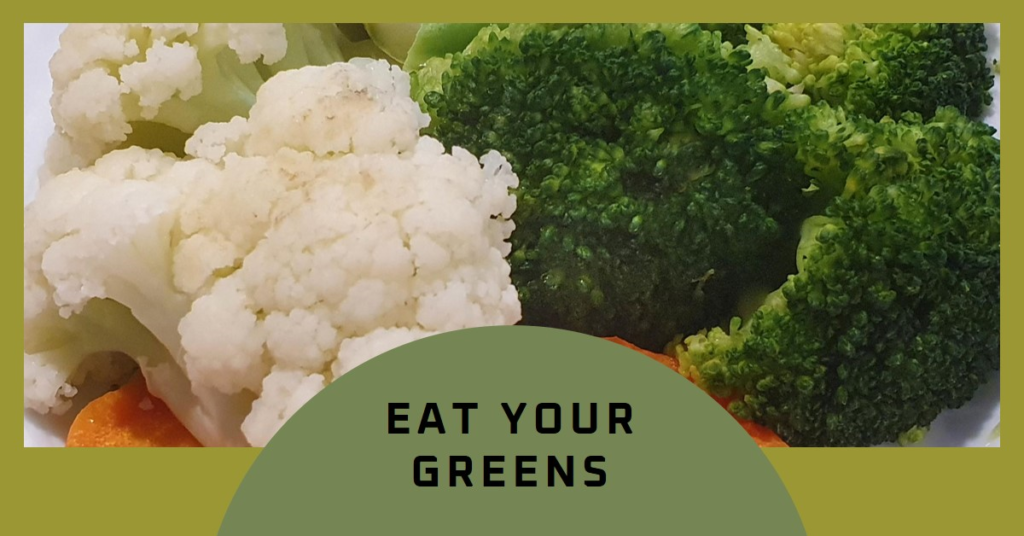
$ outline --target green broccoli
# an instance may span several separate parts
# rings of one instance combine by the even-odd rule
[[[768,68],[773,78],[784,85],[797,86],[816,101],[823,101],[878,120],[886,116],[896,118],[908,111],[920,113],[928,120],[940,106],[951,106],[972,118],[980,116],[984,107],[992,102],[990,91],[994,84],[994,78],[986,58],[987,42],[984,24],[765,24],[761,31],[753,27],[748,28],[748,43],[744,46],[756,49],[754,66]]]
[[[475,153],[496,148],[508,158],[521,179],[511,261],[513,280],[520,292],[524,322],[601,335],[619,335],[646,347],[660,347],[681,329],[698,329],[717,319],[728,321],[742,295],[758,288],[774,288],[792,269],[792,254],[808,198],[803,191],[809,181],[795,161],[779,152],[778,133],[786,110],[805,101],[784,92],[767,93],[762,71],[748,71],[749,54],[723,46],[719,36],[692,24],[675,25],[516,25],[485,28],[463,52],[430,59],[414,75],[414,91],[432,116],[431,133],[447,145],[463,147]]]
[[[406,70],[415,70],[432,57],[440,57],[450,53],[462,51],[468,44],[472,42],[482,28],[490,25],[485,24],[463,23],[433,23],[420,25],[415,38],[406,53],[404,62]]]
[[[746,23],[700,23],[702,28],[709,31],[717,31],[721,33],[722,42],[728,42],[738,46],[747,42]],[[756,28],[761,26],[758,24],[749,23]]]
[[[833,65],[816,90],[837,89],[835,106],[806,86],[815,81],[776,43],[781,27],[796,37],[796,25],[765,25],[766,35],[747,25],[751,40],[744,46],[723,43],[720,32],[686,25],[516,25],[486,28],[461,52],[430,58],[414,74],[414,93],[432,116],[432,133],[445,143],[478,152],[496,148],[508,157],[521,179],[511,259],[513,280],[521,294],[524,322],[625,338],[652,350],[676,333],[692,335],[673,347],[686,372],[710,392],[733,399],[732,412],[769,426],[792,445],[868,445],[919,437],[940,411],[962,405],[999,365],[999,143],[988,126],[971,121],[956,107],[931,106],[951,99],[908,91],[897,104],[878,92],[900,86],[894,68],[911,64],[882,53],[861,64],[871,75],[853,81],[846,66]],[[865,26],[811,25],[800,36],[816,67],[929,31],[970,33],[970,26]],[[890,110],[876,118],[865,107],[870,94]],[[906,49],[927,51],[943,40],[920,39]],[[847,41],[851,27],[862,30],[856,47]],[[867,34],[886,36],[867,46]]]
[[[719,395],[741,397],[730,409],[775,429],[790,445],[866,446],[895,440],[918,427],[926,427],[942,410],[963,405],[999,365],[1000,234],[999,143],[988,126],[968,120],[952,108],[939,108],[933,119],[925,123],[918,114],[905,114],[900,122],[875,122],[818,104],[791,114],[792,131],[786,142],[799,146],[809,172],[826,185],[842,189],[821,215],[806,220],[797,256],[798,269],[741,328],[737,318],[728,333],[719,328],[686,339],[677,352],[705,388]]]

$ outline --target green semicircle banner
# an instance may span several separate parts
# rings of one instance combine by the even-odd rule
[[[388,535],[416,533],[458,535],[588,534],[805,535],[798,513],[775,469],[742,428],[713,399],[672,370],[632,350],[598,338],[547,328],[513,326],[463,330],[429,337],[387,352],[339,378],[297,412],[259,455],[236,492],[219,529],[222,536],[333,534]]]

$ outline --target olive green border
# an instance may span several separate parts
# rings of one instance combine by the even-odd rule
[[[24,449],[21,428],[21,364],[14,355],[22,333],[22,318],[17,311],[16,264],[3,263],[3,355],[0,435],[5,518],[12,526],[1,531],[16,534],[214,534],[235,489],[258,452],[254,449],[130,449],[104,450]],[[1010,477],[1019,467],[1021,449],[1013,425],[1019,396],[1013,386],[1021,383],[1018,358],[1003,362],[1002,412],[1010,417],[1000,449],[774,449],[767,454],[787,485],[810,535],[913,534],[1001,534],[1016,524],[1019,490]],[[864,20],[867,13],[886,21],[986,21],[1003,23],[1001,51],[1019,51],[1011,9],[966,2],[932,1],[922,10],[920,4],[867,0],[844,4],[823,2],[811,7],[805,3],[737,2],[707,3],[634,1],[578,3],[586,8],[551,1],[521,0],[505,3],[453,1],[440,3],[397,0],[354,7],[347,2],[266,5],[239,2],[238,7],[207,1],[181,0],[160,5],[118,1],[73,3],[62,1],[18,3],[4,16],[2,38],[12,56],[22,50],[24,22],[177,20],[193,18],[232,22],[334,20],[368,20],[386,22],[503,20],[508,21],[622,21],[734,20],[741,12],[746,20]],[[21,227],[14,202],[23,182],[10,177],[0,185],[8,210],[3,210],[2,247],[14,252]],[[1014,326],[1023,316],[1014,298],[1021,297],[1021,282],[1010,278],[1003,294],[1002,325]],[[4,125],[3,157],[12,176],[23,161],[15,155],[22,132],[15,121]],[[1,86],[5,118],[20,117],[21,86],[12,82]],[[1001,137],[1013,143],[1013,118],[1020,115],[1014,99],[1001,101]],[[1011,231],[1004,273],[1018,274],[1020,237]],[[1021,329],[1009,329],[1003,344],[1004,356],[1021,353]],[[1019,229],[1022,212],[1004,211],[1005,228]],[[1007,162],[1011,178],[1020,167],[1011,149]],[[1017,77],[1012,59],[1000,76],[1010,76],[1009,88]],[[1008,180],[1008,199],[1020,199],[1019,186]]]

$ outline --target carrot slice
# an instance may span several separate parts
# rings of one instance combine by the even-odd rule
[[[608,337],[605,339],[644,354],[653,359],[667,366],[676,372],[680,372],[680,366],[677,358],[663,354],[648,351],[641,348],[618,337]]]
[[[202,446],[180,422],[162,401],[149,393],[142,375],[138,374],[126,385],[102,396],[88,404],[78,415],[72,425],[66,443],[67,447],[198,447]],[[735,418],[760,447],[788,447],[786,443],[769,429],[751,421]],[[645,350],[617,337],[608,337],[606,339],[639,352],[678,372],[680,368],[678,358]],[[712,396],[726,410],[730,400]]]
[[[162,401],[149,393],[143,375],[137,374],[131,381],[119,389],[106,394],[91,402],[78,414],[71,427],[66,443],[67,447],[198,447],[202,446],[182,424]]]
[[[782,439],[770,429],[752,421],[740,419],[733,414],[734,418],[760,447],[789,447]],[[634,345],[618,337],[606,337],[605,339],[639,352],[667,366],[678,373],[680,369],[678,358],[645,350]],[[724,408],[728,410],[729,403],[733,400],[708,394]]]
[[[783,447],[789,446],[776,434],[770,429],[752,421],[736,418],[737,422],[742,426],[756,443],[762,448]]]

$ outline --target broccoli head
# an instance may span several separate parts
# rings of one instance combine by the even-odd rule
[[[701,23],[702,28],[709,31],[717,31],[721,33],[722,42],[728,42],[738,46],[747,42],[747,33],[745,28],[747,24],[743,23]],[[758,24],[750,24],[756,28],[761,26]]]
[[[988,126],[968,120],[953,108],[941,108],[927,123],[917,114],[905,114],[901,121],[874,122],[819,104],[791,115],[794,129],[788,139],[809,163],[807,171],[833,187],[837,177],[847,177],[840,192],[820,215],[806,219],[797,253],[797,270],[741,327],[738,318],[728,332],[719,328],[686,339],[676,350],[701,385],[720,395],[739,396],[730,409],[774,428],[790,445],[865,446],[897,440],[903,432],[929,425],[942,410],[963,405],[999,365],[1000,230],[999,143]]]
[[[432,117],[431,132],[448,146],[461,146],[472,152],[497,149],[509,159],[520,178],[511,266],[523,306],[524,323],[562,328],[602,336],[619,335],[648,348],[661,348],[680,328],[695,329],[731,317],[742,294],[755,287],[775,288],[792,269],[792,254],[782,253],[795,247],[807,178],[793,159],[784,157],[777,137],[786,110],[804,101],[786,92],[767,93],[762,71],[748,71],[749,53],[722,44],[719,33],[703,31],[698,25],[595,25],[515,25],[485,28],[464,51],[428,60],[415,74],[416,93]]]
[[[733,400],[732,412],[771,427],[791,445],[872,445],[917,435],[943,410],[964,404],[999,365],[999,142],[990,128],[968,118],[988,102],[988,70],[970,74],[985,45],[979,27],[968,25],[764,25],[764,34],[747,24],[748,44],[723,43],[721,29],[684,25],[514,25],[486,28],[462,51],[427,60],[415,72],[414,92],[432,117],[432,133],[448,145],[504,152],[521,178],[511,261],[525,322],[626,339],[657,349],[676,332],[691,335],[672,347],[687,373],[710,392]],[[943,89],[923,81],[948,80]]]
[[[775,80],[786,85],[796,85],[816,101],[823,101],[875,119],[887,116],[895,118],[908,111],[920,113],[928,120],[940,106],[951,106],[970,117],[979,117],[984,107],[992,102],[990,91],[994,84],[993,74],[986,58],[987,42],[984,24],[764,24],[761,30],[748,26],[748,47],[752,49],[756,66],[766,66]]]

